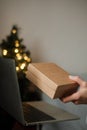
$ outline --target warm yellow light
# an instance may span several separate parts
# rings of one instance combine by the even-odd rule
[[[19,41],[17,39],[15,42],[15,47],[19,47]]]
[[[14,28],[12,31],[13,35],[14,34],[17,32]]]
[[[25,54],[24,59],[25,60],[29,59],[28,58]]]
[[[17,49],[16,47],[14,50],[15,53],[18,53],[19,51],[18,47]]]
[[[24,60],[27,60],[25,61],[30,62],[31,61],[31,57],[30,59],[25,53],[23,56]]]
[[[21,60],[22,59],[22,55],[19,53],[17,53],[16,56],[18,60]]]
[[[2,53],[3,53],[4,56],[7,55],[8,52],[5,48]]]
[[[27,62],[31,62],[31,58],[27,58]]]
[[[16,66],[16,71],[19,71],[19,68],[20,67]]]
[[[26,63],[22,63],[20,67],[23,71],[24,67],[25,69]]]

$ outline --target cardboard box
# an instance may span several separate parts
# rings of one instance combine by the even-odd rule
[[[56,98],[61,98],[62,96],[66,96],[76,91],[78,86],[79,85],[75,82],[69,79],[69,73],[65,71],[65,70],[54,63],[30,63],[28,67],[28,70],[26,75],[27,79],[28,79],[36,85],[40,90],[46,94],[51,98],[53,99]]]

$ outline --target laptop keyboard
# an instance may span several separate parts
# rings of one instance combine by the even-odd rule
[[[54,120],[56,119],[52,117],[45,113],[41,111],[36,108],[35,108],[32,106],[26,103],[23,103],[23,108],[25,120],[30,123],[35,122],[39,122],[51,120],[49,121]],[[44,107],[44,109],[45,109],[45,108]]]

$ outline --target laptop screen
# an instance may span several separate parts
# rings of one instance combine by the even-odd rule
[[[19,86],[16,72],[15,65],[15,61],[12,59],[4,58],[0,58],[0,107],[1,107],[16,119],[16,117],[18,121],[19,120],[22,124],[24,123],[24,119],[22,107],[21,98],[19,90]]]

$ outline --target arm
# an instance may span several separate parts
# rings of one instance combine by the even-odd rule
[[[87,82],[81,79],[80,77],[76,76],[69,76],[70,79],[78,83],[79,84],[79,88],[78,91],[67,97],[64,97],[61,99],[64,103],[72,101],[70,102],[72,102],[76,104],[87,104]]]

